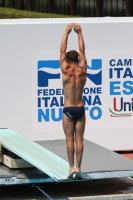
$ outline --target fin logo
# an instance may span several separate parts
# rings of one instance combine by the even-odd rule
[[[87,64],[87,71],[86,76],[96,85],[101,85],[102,83],[102,60],[100,59],[92,59],[91,62],[91,66],[88,66]]]
[[[60,79],[60,65],[59,60],[40,60],[42,61],[38,61],[38,87],[48,87],[49,83],[49,79]],[[92,59],[91,62],[91,66],[88,66],[87,64],[87,71],[86,75],[88,79],[89,79],[96,85],[101,85],[102,83],[102,60],[100,59]],[[55,70],[55,74],[54,72]]]
[[[57,73],[58,70],[59,72],[60,65],[59,60],[45,60],[47,61],[43,60],[45,61],[38,61],[38,87],[48,87],[49,79],[60,79],[60,73]],[[53,72],[56,71],[56,73]]]

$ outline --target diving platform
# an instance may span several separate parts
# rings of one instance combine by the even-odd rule
[[[84,139],[84,150],[82,162],[82,171],[86,173],[90,178],[91,179],[96,179],[115,178],[132,177],[133,175],[133,161],[114,152],[94,143]],[[50,141],[40,141],[37,143],[44,147],[50,151],[55,153],[57,155],[63,159],[67,161],[66,142],[65,140],[54,140]]]
[[[9,185],[24,184],[54,182],[63,182],[82,181],[102,179],[113,178],[133,177],[133,161],[118,154],[96,144],[87,140],[84,140],[84,151],[82,163],[82,172],[80,176],[75,175],[72,179],[67,179],[69,168],[67,159],[66,144],[66,140],[54,140],[34,142],[19,134],[9,129],[0,129],[0,141],[2,148],[9,151],[20,158],[21,158],[32,166],[26,167],[20,167],[13,169],[10,168],[4,164],[0,162],[0,185]],[[5,152],[6,155],[6,150],[2,154]]]

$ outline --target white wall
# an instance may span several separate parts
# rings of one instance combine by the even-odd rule
[[[132,149],[133,131],[133,117],[110,117],[109,108],[113,109],[113,98],[117,97],[117,107],[119,108],[119,101],[122,97],[127,102],[131,102],[132,94],[128,95],[110,96],[109,92],[110,90],[110,81],[121,81],[122,83],[126,81],[132,81],[133,79],[129,76],[123,79],[121,74],[120,79],[116,77],[109,79],[109,68],[114,68],[109,65],[109,61],[112,59],[118,60],[131,59],[133,58],[133,42],[132,38],[133,32],[133,18],[99,18],[93,19],[89,18],[77,19],[39,19],[1,20],[0,23],[0,85],[0,127],[7,127],[33,140],[62,139],[64,138],[61,121],[59,122],[44,122],[38,123],[37,118],[37,64],[38,60],[58,60],[60,44],[66,24],[73,21],[81,24],[85,42],[88,65],[91,65],[91,59],[102,59],[102,85],[100,86],[102,89],[102,94],[99,95],[102,103],[100,107],[102,111],[102,117],[98,120],[92,120],[87,112],[85,138],[113,150]],[[73,49],[78,50],[77,39],[76,33],[72,32],[69,39],[68,46],[68,50]],[[49,88],[62,88],[61,81],[56,79],[49,82]],[[96,87],[88,78],[86,88]],[[133,63],[129,66],[117,66],[124,68],[123,71],[127,68],[131,69],[133,74]],[[114,113],[121,114],[133,113],[133,111],[116,112]],[[122,86],[120,86],[120,91],[122,91]],[[91,109],[92,105],[88,108]]]

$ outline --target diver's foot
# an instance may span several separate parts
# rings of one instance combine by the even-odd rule
[[[81,172],[81,168],[76,168],[76,173],[77,173]]]
[[[77,169],[76,170],[76,177],[77,179],[81,179],[82,177],[82,175],[81,168]]]
[[[70,169],[68,176],[67,177],[68,179],[72,179],[74,174],[76,174],[76,173],[75,169],[71,170]]]

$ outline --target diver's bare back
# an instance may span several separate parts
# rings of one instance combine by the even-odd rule
[[[62,77],[63,81],[64,95],[64,107],[71,107],[80,106],[84,106],[82,99],[83,90],[86,80],[86,72],[85,67],[80,66],[80,64],[78,67],[76,63],[75,63],[65,66],[65,70],[63,70]]]

